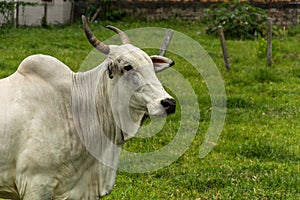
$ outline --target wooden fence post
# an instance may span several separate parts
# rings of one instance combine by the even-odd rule
[[[43,18],[45,18],[43,20],[45,21],[41,23],[47,23],[47,17],[48,13],[47,15],[48,10],[48,6],[47,2],[44,2],[44,14]],[[41,24],[44,25],[46,24]]]
[[[159,50],[158,55],[163,56],[165,55],[163,54],[165,54],[171,40],[174,33],[174,31],[170,29],[168,30],[167,31],[161,45]]]
[[[226,45],[223,29],[223,27],[222,26],[218,26],[218,32],[220,39],[223,55],[224,60],[225,64],[226,70],[229,71],[231,70],[229,58]]]
[[[95,13],[92,18],[91,17],[90,23],[94,22],[97,17],[101,11],[102,9],[102,5],[100,5]]]
[[[15,5],[16,7],[16,12],[15,17],[16,15],[15,23],[15,27],[18,28],[19,26],[19,1],[15,3],[17,4]]]
[[[272,64],[272,18],[268,17],[267,24],[267,51],[266,49],[267,53],[267,61],[269,66],[273,65]]]
[[[70,18],[70,22],[69,20],[70,24],[73,24],[74,20],[75,5],[75,1],[73,0],[71,0],[71,7]]]

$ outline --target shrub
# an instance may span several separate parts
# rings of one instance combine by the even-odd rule
[[[97,0],[91,3],[90,2],[86,3],[85,14],[87,16],[90,18],[94,15],[99,7],[101,7],[101,11],[98,16],[98,19],[105,20],[116,21],[120,20],[124,17],[126,17],[126,11],[122,10],[119,5],[119,2],[116,0]]]
[[[267,15],[266,11],[260,8],[254,7],[247,3],[223,3],[219,4],[213,4],[210,8],[206,9],[206,13],[207,17],[203,18],[208,25],[207,34],[216,34],[219,25],[222,25],[224,28],[224,33],[227,38],[252,39],[254,39],[257,35],[261,35],[261,36],[265,34],[265,24],[267,20]]]

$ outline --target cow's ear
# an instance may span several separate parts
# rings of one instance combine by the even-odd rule
[[[155,72],[157,73],[162,71],[174,65],[175,64],[173,60],[170,59],[163,56],[155,55],[149,57],[152,59],[152,60],[154,67]]]

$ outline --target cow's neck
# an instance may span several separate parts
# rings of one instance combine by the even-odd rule
[[[105,69],[99,69],[101,75],[100,75],[98,84],[97,89],[96,97],[95,98],[96,102],[96,106],[98,117],[98,119],[103,129],[103,133],[108,137],[111,142],[117,145],[122,141],[122,140],[121,136],[122,132],[117,124],[113,114],[112,107],[112,103],[111,99],[112,95],[111,93],[111,89],[109,85],[110,79],[107,75]]]
[[[109,96],[107,89],[107,78],[104,73],[105,71],[105,67],[100,65],[100,66],[90,71],[83,73],[79,73],[74,76],[72,93],[72,97],[74,120],[75,126],[80,137],[83,143],[89,151],[98,166],[95,169],[94,175],[97,180],[98,192],[101,196],[112,190],[115,179],[116,171],[121,149],[120,147],[116,145],[120,135],[120,129],[115,124],[111,109]]]

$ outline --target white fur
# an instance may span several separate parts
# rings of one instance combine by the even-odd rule
[[[15,199],[33,200],[76,199],[96,199],[107,194],[112,190],[115,180],[117,165],[122,143],[134,136],[137,132],[144,114],[157,115],[165,114],[164,109],[159,103],[161,99],[170,98],[163,88],[156,76],[153,68],[153,64],[149,56],[139,49],[130,45],[110,46],[110,53],[102,64],[89,72],[75,74],[65,65],[53,57],[42,55],[30,56],[23,61],[16,72],[7,78],[0,80],[0,197]],[[107,69],[110,65],[113,69],[114,78],[110,79],[107,75]],[[133,71],[124,72],[123,67],[129,64],[135,67]]]

